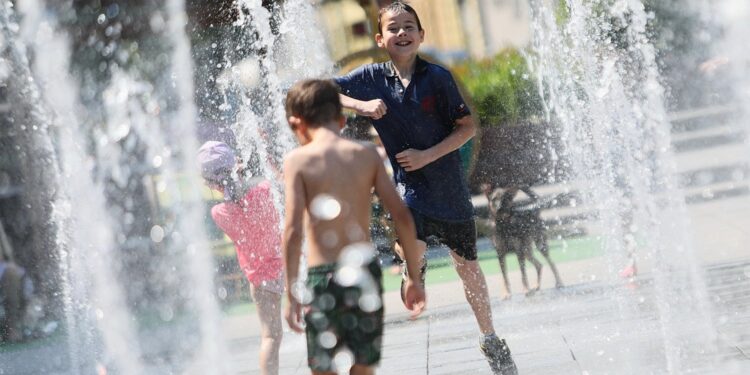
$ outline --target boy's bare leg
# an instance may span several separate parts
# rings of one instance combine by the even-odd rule
[[[489,296],[485,278],[477,260],[471,261],[464,259],[451,250],[451,255],[453,259],[456,270],[463,283],[466,298],[472,309],[482,334],[490,334],[494,332],[491,308]]]
[[[279,352],[282,336],[281,305],[281,294],[250,286],[253,298],[256,302],[258,314],[261,325],[261,343],[259,353],[260,370],[262,375],[277,375],[279,371]]]

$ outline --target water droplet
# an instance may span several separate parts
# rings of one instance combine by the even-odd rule
[[[319,342],[322,347],[329,349],[331,349],[336,346],[337,342],[337,339],[335,335],[331,332],[324,332],[320,334],[319,333],[318,340]]]
[[[228,292],[226,288],[224,287],[219,287],[217,293],[219,299],[224,300],[227,298],[228,294]]]
[[[600,350],[596,352],[597,356],[601,356],[604,355],[605,352],[602,350]]]
[[[370,313],[377,311],[382,305],[381,298],[376,294],[366,294],[359,298],[359,305],[362,311]]]
[[[161,320],[167,322],[171,321],[174,317],[174,310],[170,307],[172,306],[163,306],[163,307],[159,309],[159,316]]]
[[[331,294],[327,293],[325,293],[320,296],[318,300],[318,305],[321,310],[326,311],[331,310],[335,307],[336,303],[335,299]]]
[[[100,320],[104,319],[104,311],[98,308],[95,311],[95,315],[98,320]]]
[[[296,281],[291,287],[291,292],[293,297],[302,304],[311,304],[313,297],[312,293],[303,281]]]
[[[315,197],[310,204],[310,212],[312,216],[318,219],[327,221],[332,220],[339,216],[341,209],[340,203],[332,196],[326,194],[322,194]]]
[[[162,227],[158,225],[154,225],[151,229],[150,234],[152,241],[156,243],[160,243],[164,238],[165,233],[163,228]]]
[[[334,248],[338,245],[339,241],[338,235],[333,231],[325,231],[321,236],[321,243],[324,247],[329,248]]]
[[[162,156],[158,155],[155,155],[152,161],[153,166],[157,168],[158,168],[163,164],[163,160]]]
[[[365,242],[360,242],[346,246],[339,257],[339,264],[346,266],[359,267],[367,266],[375,257],[375,250],[372,244]]]
[[[97,23],[101,25],[102,24],[106,21],[106,15],[102,13],[97,18]]]
[[[340,267],[336,273],[336,282],[345,287],[349,287],[358,284],[362,276],[363,272],[360,267],[350,266],[343,266],[345,267]]]
[[[350,370],[354,363],[354,357],[352,353],[346,349],[337,352],[334,356],[333,361],[336,369],[339,374],[349,374]]]

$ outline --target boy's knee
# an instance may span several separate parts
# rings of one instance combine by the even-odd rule
[[[281,345],[281,342],[282,338],[281,334],[275,334],[271,333],[273,334],[264,334],[262,337],[262,342],[274,351],[278,351]]]

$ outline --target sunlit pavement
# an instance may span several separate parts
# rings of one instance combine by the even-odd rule
[[[603,282],[580,283],[561,290],[545,290],[532,297],[520,297],[507,301],[493,300],[496,328],[507,339],[516,359],[521,374],[606,374],[667,373],[667,364],[664,359],[664,345],[651,277],[645,276],[633,285],[611,286]],[[403,314],[389,314],[384,343],[383,359],[379,371],[386,374],[489,374],[489,368],[478,350],[478,336],[472,314],[464,303],[434,307],[417,321],[408,321]],[[741,374],[750,370],[750,262],[732,262],[705,268],[712,304],[712,322],[719,334],[719,348],[714,354],[700,354],[702,347],[691,347],[692,352],[680,363],[682,370],[690,369],[696,373]],[[302,336],[286,334],[282,350],[282,374],[306,374],[305,344]],[[233,363],[241,373],[255,373],[258,366],[254,363],[258,340],[238,339],[232,345]],[[622,293],[635,304],[622,308],[617,304],[616,288],[625,288]],[[685,327],[684,335],[690,335],[690,327]]]
[[[609,276],[605,257],[559,264],[560,272],[567,286],[560,290],[553,289],[551,273],[544,273],[541,292],[528,298],[520,293],[520,274],[516,271],[509,274],[515,293],[510,301],[500,300],[500,275],[487,276],[493,307],[495,326],[500,335],[507,339],[522,374],[659,374],[668,372],[651,271],[652,265],[648,259],[640,261],[641,275],[631,284]],[[702,347],[692,347],[678,366],[700,374],[750,374],[750,254],[746,249],[750,204],[745,197],[690,205],[694,251],[705,272],[711,309],[711,322],[718,334],[718,349],[712,354],[700,354]],[[488,374],[490,369],[478,349],[478,332],[473,316],[465,302],[460,282],[448,282],[427,286],[429,310],[417,321],[409,321],[397,292],[386,293],[384,298],[387,310],[383,357],[379,370],[382,374]],[[231,341],[232,363],[241,374],[257,373],[257,331],[251,315],[227,318],[226,331],[236,335]],[[307,374],[304,336],[286,333],[282,347],[282,374]],[[683,332],[687,337],[691,333],[689,323]],[[625,307],[622,301],[631,301]]]

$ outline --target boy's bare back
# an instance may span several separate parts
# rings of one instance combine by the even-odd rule
[[[376,185],[385,183],[391,184],[376,149],[372,146],[335,136],[315,140],[289,154],[286,160],[285,169],[288,178],[294,179],[294,190],[286,193],[294,196],[286,199],[292,199],[305,207],[305,231],[307,235],[308,263],[310,267],[335,262],[344,247],[351,244],[370,240],[369,231],[371,196],[374,187],[381,196],[385,189]]]

